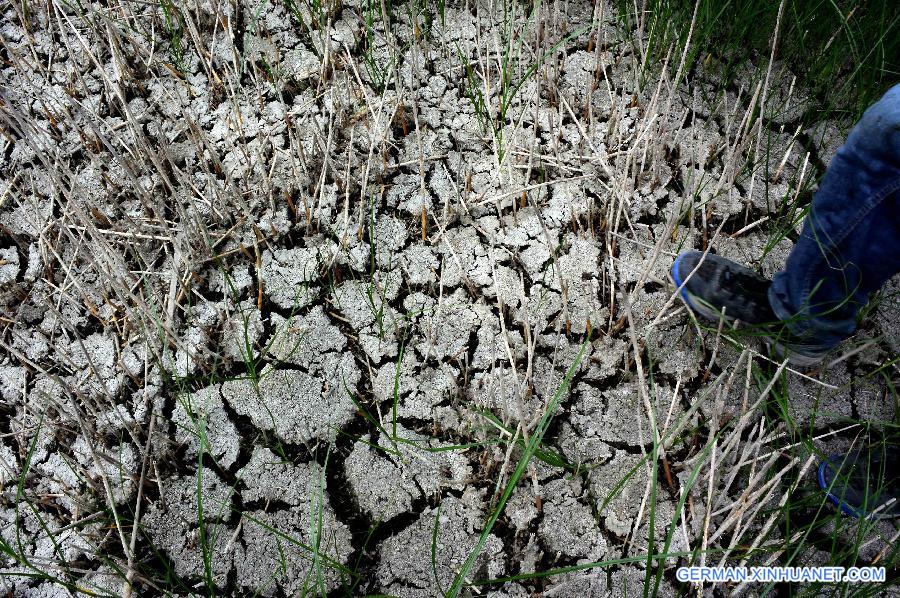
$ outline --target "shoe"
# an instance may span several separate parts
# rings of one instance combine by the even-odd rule
[[[718,321],[723,318],[728,322],[737,320],[755,327],[779,359],[787,358],[792,365],[806,368],[818,365],[831,349],[804,341],[792,335],[774,313],[769,303],[768,292],[771,282],[748,268],[719,255],[694,251],[686,251],[678,255],[671,269],[671,276],[676,286],[680,288],[681,297],[690,309],[698,315],[712,321]]]
[[[771,282],[747,268],[723,257],[708,252],[704,258],[702,251],[687,251],[678,255],[672,267],[672,276],[676,285],[681,288],[681,296],[690,309],[707,319],[717,321],[723,317],[729,322],[735,320],[754,325],[776,323],[778,319],[769,305],[768,292]]]
[[[844,513],[855,518],[886,519],[900,517],[900,478],[896,461],[900,458],[900,447],[892,445],[887,447],[880,446],[867,450],[860,450],[841,455],[835,455],[822,462],[818,469],[818,484],[826,493],[828,499]]]

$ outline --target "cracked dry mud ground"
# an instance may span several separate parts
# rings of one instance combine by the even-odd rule
[[[646,560],[530,576],[580,564],[640,557],[677,521],[669,552],[777,541],[783,532],[767,516],[786,490],[765,482],[805,465],[781,453],[784,427],[756,402],[761,390],[749,373],[775,366],[688,318],[665,275],[675,252],[707,247],[771,274],[780,268],[792,244],[767,226],[784,215],[787,199],[809,202],[808,188],[841,140],[836,123],[808,125],[807,102],[778,63],[761,120],[745,118],[759,99],[757,79],[719,89],[714,59],[678,85],[637,84],[637,62],[609,4],[573,1],[544,4],[535,16],[511,15],[526,44],[510,68],[520,82],[503,117],[486,124],[471,83],[474,71],[495,83],[480,90],[497,106],[499,10],[489,3],[448,4],[442,18],[397,9],[387,34],[367,3],[347,1],[318,14],[294,3],[252,6],[193,0],[179,4],[176,25],[158,4],[96,3],[2,5],[3,165],[0,169],[0,275],[2,307],[0,462],[0,536],[27,560],[0,555],[3,591],[26,596],[68,595],[75,587],[113,596],[131,592],[188,594],[206,586],[226,594],[434,596],[454,584],[540,418],[560,388],[562,399],[546,435],[465,577],[465,593],[495,596],[594,596],[644,592]],[[786,372],[789,418],[816,434],[818,450],[837,451],[855,439],[854,420],[892,420],[886,376],[870,375],[898,351],[896,282],[853,341],[861,349],[817,376]],[[725,428],[718,470],[691,477],[714,433]],[[653,446],[648,408],[667,440],[658,471],[644,457]],[[657,592],[677,594],[673,556]],[[895,531],[888,525],[866,547],[873,559]],[[32,576],[46,567],[55,579]]]

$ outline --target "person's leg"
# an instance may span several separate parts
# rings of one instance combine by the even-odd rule
[[[855,332],[857,312],[867,303],[869,296],[900,270],[900,85],[894,87],[878,102],[868,109],[831,162],[815,196],[798,242],[789,256],[784,270],[776,275],[768,292],[770,305],[778,318],[785,322],[790,331],[810,347],[831,348]]]
[[[868,302],[869,295],[900,270],[900,84],[867,111],[834,157],[817,191],[797,245],[793,249],[782,272],[778,273],[771,284],[754,272],[720,256],[691,251],[680,254],[673,265],[671,274],[687,305],[698,314],[710,318],[731,316],[772,331],[792,362],[808,366],[820,360],[828,350],[855,332],[857,312]],[[826,459],[818,468],[818,482],[830,500],[848,515],[859,517],[900,517],[900,447],[895,434],[883,442]]]
[[[792,332],[828,348],[854,333],[858,311],[867,303],[869,295],[900,270],[900,86],[895,86],[877,103],[867,110],[829,166],[814,199],[800,238],[789,257],[784,271],[777,274],[769,290],[770,307]],[[844,454],[833,455],[818,465],[817,480],[829,500],[852,517],[889,518],[900,516],[900,447],[895,433],[881,441]]]
[[[900,88],[898,84],[866,112],[832,160],[815,196],[799,240],[789,256],[784,270],[778,273],[772,283],[746,268],[720,256],[691,251],[681,253],[672,266],[672,276],[688,306],[697,314],[712,319],[739,319],[745,323],[762,325],[768,341],[795,365],[808,366],[818,363],[830,349],[854,332],[858,312],[867,303],[869,295],[900,270]]]

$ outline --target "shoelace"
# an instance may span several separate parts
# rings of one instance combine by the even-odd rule
[[[755,277],[736,273],[726,267],[724,268],[720,279],[722,283],[722,288],[730,297],[752,295],[756,297],[761,297],[766,294],[767,288],[767,284]]]

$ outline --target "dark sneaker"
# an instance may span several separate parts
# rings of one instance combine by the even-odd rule
[[[869,450],[854,451],[843,455],[835,455],[821,463],[818,469],[818,484],[826,492],[828,499],[844,513],[856,518],[885,519],[900,517],[900,478],[897,461],[900,457],[900,446],[876,446]]]
[[[769,305],[768,290],[771,282],[747,268],[723,257],[708,252],[704,258],[701,251],[687,251],[678,255],[672,267],[672,275],[676,286],[681,287],[681,295],[687,305],[696,313],[710,320],[717,321],[722,317],[729,321],[737,320],[749,324],[770,324],[779,321]]]
[[[712,321],[718,321],[723,318],[728,322],[737,320],[757,327],[769,347],[781,358],[787,357],[791,364],[802,367],[811,367],[820,363],[830,349],[807,343],[791,335],[769,306],[768,293],[771,282],[748,268],[721,256],[709,253],[704,257],[701,251],[686,251],[678,255],[671,269],[671,274],[675,285],[681,289],[681,296],[689,308],[697,314]]]

